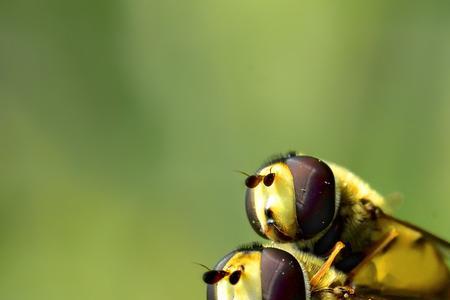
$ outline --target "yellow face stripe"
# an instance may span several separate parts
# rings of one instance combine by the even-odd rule
[[[262,299],[261,284],[261,277],[260,273],[261,267],[261,252],[257,251],[251,251],[247,252],[238,252],[227,262],[223,269],[231,274],[233,272],[237,270],[241,270],[242,274],[239,281],[235,285],[231,285],[227,277],[218,282],[216,288],[218,300],[249,300]]]
[[[283,163],[275,163],[264,168],[257,173],[263,176],[269,174],[270,172],[275,173],[275,179],[272,185],[266,187],[263,182],[251,190],[254,194],[254,204],[256,215],[263,231],[268,238],[274,240],[279,240],[272,226],[268,226],[267,221],[266,210],[270,209],[273,214],[272,218],[284,234],[292,238],[296,237],[297,229],[296,211],[295,200],[295,196],[293,178],[291,173],[287,165]]]

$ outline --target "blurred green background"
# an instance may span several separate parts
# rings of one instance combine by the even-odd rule
[[[253,171],[270,155],[293,149],[342,164],[363,177],[382,193],[402,192],[405,201],[396,214],[450,240],[450,1],[305,1],[301,0],[155,1],[0,1],[0,298],[9,300],[56,299],[205,299],[205,288],[200,279],[204,270],[191,262],[200,262],[211,266],[236,245],[258,239],[247,223],[243,203],[243,177],[232,170]]]

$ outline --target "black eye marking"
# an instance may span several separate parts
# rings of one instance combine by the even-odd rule
[[[229,280],[230,284],[234,285],[237,284],[240,278],[242,272],[240,270],[236,270],[238,271],[234,271],[229,277]]]
[[[248,176],[245,181],[245,185],[249,188],[255,188],[262,180],[262,176],[258,175],[250,175],[252,176]]]
[[[229,274],[228,272],[222,270],[216,271],[218,270],[212,270],[204,273],[202,278],[205,283],[208,284],[214,284],[216,283]]]
[[[275,179],[275,173],[270,173],[265,176],[264,177],[263,181],[264,185],[268,187],[272,185]]]

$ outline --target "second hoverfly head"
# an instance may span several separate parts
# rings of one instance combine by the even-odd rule
[[[207,289],[207,300],[304,300],[310,299],[309,284],[308,278],[305,274],[302,265],[298,262],[296,258],[287,252],[276,248],[262,248],[250,250],[237,250],[230,253],[223,258],[213,269],[203,274],[203,281],[208,284]]]
[[[336,191],[335,178],[331,169],[325,162],[311,156],[296,155],[291,153],[287,156],[276,160],[264,166],[254,175],[248,176],[245,182],[247,187],[246,194],[246,209],[248,218],[255,231],[265,238],[280,242],[310,239],[328,228],[333,220],[337,210],[338,202]]]

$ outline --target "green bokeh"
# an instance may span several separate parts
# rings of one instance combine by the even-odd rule
[[[345,165],[385,194],[401,192],[406,200],[395,213],[450,240],[450,23],[449,1],[358,1],[248,0],[208,1],[204,0],[122,1],[19,1],[0,1],[0,299],[17,300],[98,299],[204,299],[205,288],[200,279],[203,269],[191,262],[211,265],[234,246],[257,238],[248,225],[243,206],[243,177],[232,170],[254,171],[269,155],[294,149]]]

